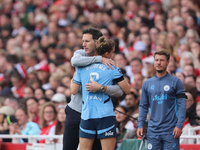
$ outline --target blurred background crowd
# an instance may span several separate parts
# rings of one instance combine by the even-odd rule
[[[63,134],[64,127],[65,113],[64,108],[70,101],[70,81],[75,70],[71,65],[70,61],[74,51],[82,48],[82,30],[88,27],[94,27],[100,29],[104,37],[115,40],[115,53],[113,59],[121,70],[132,88],[131,94],[118,97],[112,97],[113,103],[116,109],[136,118],[138,117],[138,105],[140,98],[143,81],[155,75],[155,70],[153,65],[154,61],[153,55],[156,50],[164,48],[171,52],[170,62],[167,69],[168,73],[175,75],[184,83],[188,98],[186,101],[187,105],[187,116],[183,127],[200,125],[200,38],[200,0],[0,0],[0,106],[0,134],[45,135],[50,135]],[[116,114],[118,133],[117,142],[119,143],[128,138],[136,137],[135,130],[137,124],[136,120],[121,113],[116,110]],[[26,139],[21,139],[21,142],[26,142]],[[42,139],[38,142],[45,142]],[[188,143],[188,140],[182,142]]]

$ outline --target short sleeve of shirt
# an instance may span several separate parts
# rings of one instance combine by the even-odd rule
[[[117,66],[117,68],[113,67],[114,68],[113,73],[114,74],[113,79],[115,83],[117,83],[123,80],[123,78],[124,80],[123,75],[121,71]]]
[[[75,83],[81,85],[81,79],[80,72],[81,74],[80,68],[76,68],[76,74],[73,81]]]

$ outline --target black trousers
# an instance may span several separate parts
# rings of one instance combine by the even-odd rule
[[[72,109],[68,106],[65,109],[66,116],[65,125],[64,133],[63,138],[63,150],[77,150],[77,149],[79,142],[79,126],[81,118],[81,113],[79,113],[76,111]],[[101,150],[101,146],[100,141],[101,140],[95,139],[92,150]]]

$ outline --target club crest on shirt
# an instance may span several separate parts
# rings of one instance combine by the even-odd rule
[[[164,88],[165,91],[169,91],[170,88],[169,85],[165,85]]]
[[[122,74],[123,74],[121,70],[118,68],[118,71]]]
[[[148,145],[148,149],[151,150],[152,148],[152,144],[150,142]]]

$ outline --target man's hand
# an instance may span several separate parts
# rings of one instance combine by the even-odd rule
[[[116,69],[116,64],[113,60],[103,57],[102,58],[102,63],[105,64],[108,69],[109,69],[109,66],[113,71],[112,64]]]
[[[143,128],[138,128],[137,131],[137,136],[138,138],[142,138],[144,136],[144,132]]]
[[[89,80],[90,83],[85,84],[86,88],[87,91],[90,92],[95,92],[100,90],[102,85],[94,81]]]
[[[179,138],[181,136],[182,132],[182,130],[177,127],[175,127],[173,133],[175,139]]]

